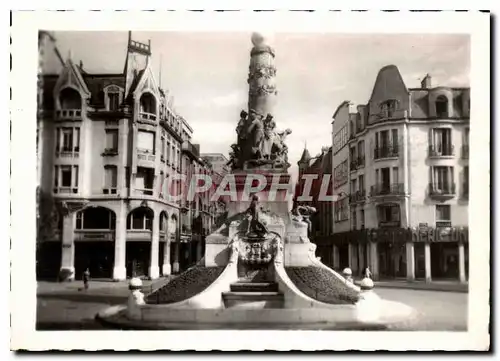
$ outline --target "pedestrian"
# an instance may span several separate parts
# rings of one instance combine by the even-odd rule
[[[84,288],[86,291],[89,287],[90,273],[89,268],[86,268],[86,269],[83,274],[83,278]]]

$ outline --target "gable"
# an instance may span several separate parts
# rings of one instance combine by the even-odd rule
[[[369,102],[369,110],[370,118],[375,117],[381,112],[380,107],[383,102],[389,100],[394,100],[397,102],[399,110],[405,110],[409,108],[409,93],[398,69],[395,65],[390,65],[381,69],[378,74],[375,82]],[[370,124],[374,119],[369,119]]]
[[[89,90],[79,70],[72,61],[71,59],[68,59],[64,67],[62,72],[59,77],[53,92],[57,94],[64,88],[69,87],[73,88],[77,90],[87,99],[90,95]]]
[[[131,89],[131,92],[133,92],[135,98],[141,94],[146,91],[150,92],[154,95],[159,99],[160,97],[159,90],[150,65],[149,62],[143,72],[141,72],[140,76],[136,85],[135,89]]]

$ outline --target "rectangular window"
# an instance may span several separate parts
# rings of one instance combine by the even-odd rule
[[[68,187],[68,188],[72,186],[72,173],[71,166],[61,166],[60,169],[61,179],[60,186],[63,187]]]
[[[161,159],[164,160],[165,156],[165,138],[163,137],[161,137]]]
[[[166,155],[167,164],[171,164],[172,160],[171,159],[171,149],[170,142],[167,142],[167,157]]]
[[[139,130],[138,133],[137,145],[137,149],[141,151],[141,152],[145,152],[154,154],[155,142],[155,133],[146,131],[143,131]]]
[[[452,190],[453,186],[453,167],[441,166],[436,166],[432,168],[432,174],[433,178],[432,183],[433,190],[436,192],[448,192]]]
[[[358,179],[359,187],[359,191],[363,194],[365,192],[365,188],[364,175],[360,175]]]
[[[365,212],[362,208],[362,210],[360,210],[360,228],[363,229],[365,228]]]
[[[436,205],[436,227],[451,227],[451,206],[449,205]]]
[[[117,187],[117,167],[115,166],[105,166],[105,188],[108,189],[116,189]]]
[[[398,184],[399,182],[399,172],[398,167],[393,167],[392,170],[393,168],[392,184]]]
[[[73,166],[73,170],[74,186],[76,189],[78,186],[79,174],[79,170],[78,166]]]
[[[399,142],[398,137],[398,129],[392,129],[392,144],[394,148],[396,148]]]
[[[63,152],[72,152],[73,150],[73,128],[62,128],[62,147],[61,147]]]
[[[105,149],[108,151],[118,152],[118,130],[116,129],[111,129],[113,130],[108,129],[107,131],[106,129],[106,140]]]
[[[438,155],[449,156],[453,155],[452,149],[451,134],[451,129],[447,128],[438,128],[432,130],[432,138],[431,151],[431,155]]]
[[[80,148],[80,128],[75,128],[74,131],[74,152],[79,152]]]
[[[353,210],[352,213],[352,229],[356,230],[357,228],[357,223],[356,210]]]

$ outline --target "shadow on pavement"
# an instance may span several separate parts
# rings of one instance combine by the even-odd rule
[[[92,303],[104,303],[112,305],[123,304],[127,302],[127,297],[125,296],[104,295],[100,294],[88,294],[84,293],[74,294],[70,294],[54,293],[52,294],[42,294],[37,296],[37,299],[42,300],[50,300],[48,299],[57,300],[66,300],[75,302]]]

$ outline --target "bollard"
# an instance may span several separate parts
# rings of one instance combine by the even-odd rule
[[[142,292],[142,281],[138,278],[132,278],[129,283],[129,287],[130,293],[128,298],[127,313],[128,317],[132,319],[141,319],[141,310],[139,306],[145,304],[144,298],[144,294]]]

